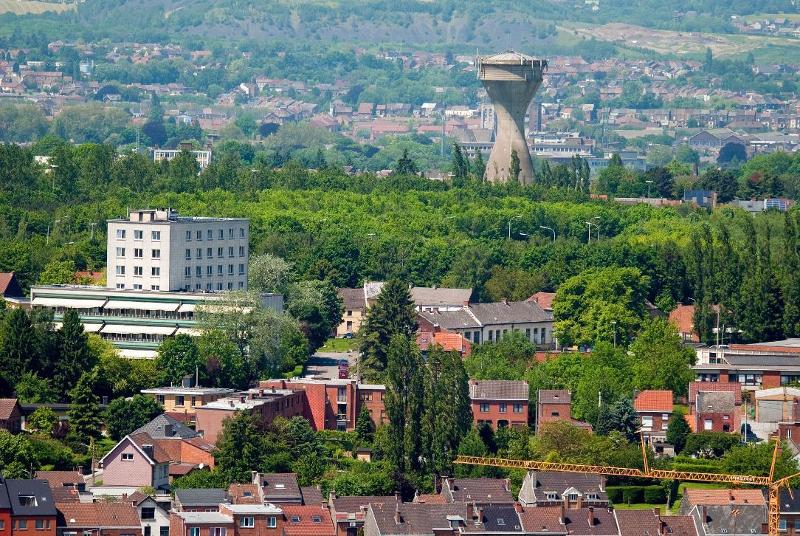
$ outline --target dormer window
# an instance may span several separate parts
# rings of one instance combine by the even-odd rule
[[[294,523],[299,523],[300,521],[300,516],[296,516],[296,515],[291,517],[291,522]]]
[[[311,517],[313,523],[317,524],[321,523],[321,517],[317,515],[315,515]]]
[[[278,489],[285,489],[285,484],[281,483],[277,483],[276,485],[275,483],[275,488]]]
[[[558,500],[558,496],[557,493],[549,492],[546,495],[547,500],[554,501],[554,500]]]
[[[252,497],[252,492],[248,491],[244,491],[246,492],[243,492],[243,496],[246,497]]]
[[[37,507],[38,503],[36,497],[32,495],[21,495],[17,498],[19,499],[20,506],[27,507]]]
[[[505,522],[503,518],[497,518],[496,520],[496,524],[499,526],[504,526],[505,524]]]

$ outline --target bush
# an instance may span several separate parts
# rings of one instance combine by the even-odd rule
[[[623,503],[628,504],[639,503],[643,502],[643,488],[639,486],[632,486],[626,487],[623,491]]]
[[[607,486],[606,491],[609,501],[617,504],[622,503],[623,499],[623,490],[626,488],[622,486]]]
[[[663,487],[659,485],[652,485],[644,487],[644,491],[643,496],[644,502],[648,504],[662,504],[666,502],[666,495],[665,491]]]

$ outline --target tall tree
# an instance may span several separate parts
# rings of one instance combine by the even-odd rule
[[[30,369],[32,364],[38,360],[41,344],[30,318],[23,309],[12,309],[4,315],[0,337],[0,374],[7,383],[12,385],[19,381],[23,372]]]
[[[685,417],[685,412],[682,410],[675,410],[668,421],[668,427],[666,435],[666,441],[674,446],[676,454],[679,454],[685,447],[687,438],[691,431]]]
[[[96,363],[96,358],[91,352],[88,346],[87,336],[77,313],[74,309],[67,309],[64,314],[60,331],[59,359],[56,363],[55,372],[55,385],[65,394],[75,386],[82,373],[91,370]]]
[[[409,481],[420,467],[420,457],[422,453],[421,437],[418,428],[422,416],[424,395],[423,379],[424,367],[417,344],[407,335],[397,334],[392,337],[388,350],[388,359],[386,371],[386,394],[384,399],[388,421],[388,433],[391,445],[389,455],[389,460],[394,471],[396,480],[399,484],[399,491],[406,496],[410,490]]]
[[[205,365],[199,355],[196,343],[193,337],[183,334],[165,338],[158,348],[157,363],[158,369],[163,376],[162,382],[180,385],[183,378],[188,375],[194,376],[199,371],[201,384],[205,379],[206,374]]]
[[[398,175],[415,175],[418,173],[418,169],[415,163],[410,157],[407,149],[404,149],[401,158],[397,162],[395,166],[394,173]]]
[[[356,421],[355,430],[357,437],[364,442],[371,442],[375,431],[375,424],[371,417],[370,411],[366,404],[362,404]]]
[[[140,394],[136,394],[131,399],[119,398],[112,401],[108,406],[106,414],[106,426],[108,434],[114,439],[118,441],[128,434],[146,424],[163,412],[163,408],[154,398]]]
[[[481,151],[479,150],[476,155],[471,167],[475,176],[479,181],[483,181],[485,173],[485,163]]]
[[[371,381],[380,379],[387,366],[387,357],[389,344],[394,335],[400,335],[410,337],[416,332],[416,315],[408,285],[397,279],[391,279],[385,283],[374,305],[369,309],[366,319],[361,328],[362,339],[359,364],[360,372],[363,377]]]
[[[632,344],[630,349],[635,358],[633,362],[633,381],[634,387],[641,390],[650,389],[665,389],[670,390],[677,396],[685,395],[688,383],[693,380],[695,375],[692,369],[697,355],[694,350],[684,345],[674,325],[662,319],[654,319],[645,323],[644,328]]]
[[[452,157],[451,170],[453,174],[453,186],[463,186],[467,178],[469,171],[469,164],[462,151],[461,146],[457,143],[453,143],[453,153]]]
[[[223,429],[216,446],[215,460],[219,470],[227,481],[245,483],[251,481],[251,471],[260,469],[263,462],[263,454],[266,449],[263,435],[259,428],[258,420],[254,415],[247,413],[238,413],[223,422]]]
[[[99,396],[94,394],[94,388],[96,377],[94,371],[82,373],[76,385],[70,392],[70,406],[68,411],[70,431],[70,436],[79,443],[87,444],[91,438],[100,438],[102,422]]]

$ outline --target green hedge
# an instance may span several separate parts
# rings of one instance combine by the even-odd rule
[[[609,486],[605,489],[609,499],[612,503],[621,504],[647,503],[648,504],[662,504],[666,502],[666,495],[662,486],[658,485],[652,485],[650,486]]]

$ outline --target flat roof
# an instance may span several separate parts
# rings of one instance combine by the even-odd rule
[[[173,514],[178,516],[188,523],[196,524],[225,523],[223,524],[233,523],[233,517],[225,515],[218,512],[187,512],[181,511],[179,512],[173,512]]]
[[[270,503],[265,504],[233,504],[225,505],[224,508],[236,514],[281,514],[282,510],[276,506]]]
[[[168,387],[162,387],[143,389],[142,388],[141,393],[150,394],[183,394],[187,395],[208,394],[226,394],[233,393],[235,389],[225,388],[203,387],[190,387],[170,386]]]
[[[241,397],[233,396],[222,398],[216,400],[205,404],[196,408],[196,410],[211,409],[234,411],[245,409],[250,409],[270,403],[275,400],[294,394],[296,391],[285,389],[277,389],[273,392],[272,390],[265,392],[264,396],[259,396],[255,398],[246,397],[242,402]]]

